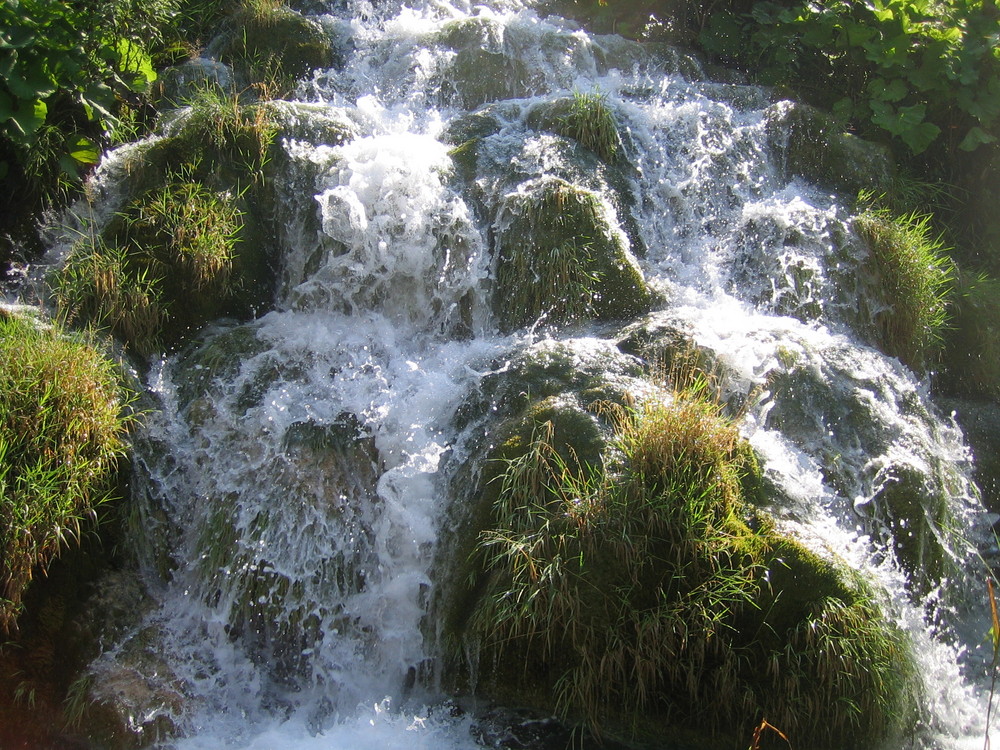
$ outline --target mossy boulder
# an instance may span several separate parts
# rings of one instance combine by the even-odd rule
[[[199,89],[186,108],[179,110],[164,120],[156,137],[141,144],[131,152],[125,163],[130,193],[136,194],[162,184],[168,176],[184,173],[191,180],[202,182],[211,188],[242,193],[259,187],[263,180],[265,167],[278,153],[276,146],[277,129],[274,109],[269,103],[245,103],[236,95],[210,88]]]
[[[494,249],[496,260],[496,283],[494,295],[494,309],[503,330],[511,330],[540,320],[557,325],[582,320],[622,320],[646,313],[652,304],[652,297],[634,257],[629,252],[624,234],[607,219],[609,208],[597,194],[555,178],[544,177],[525,184],[502,200],[495,220]]]
[[[133,199],[95,238],[79,242],[52,281],[57,306],[68,322],[105,327],[140,356],[181,343],[193,330],[222,315],[249,317],[269,299],[271,292],[263,243],[245,201],[229,192],[211,189],[199,182],[176,178]]]
[[[950,531],[956,524],[950,495],[931,485],[919,468],[900,463],[883,467],[879,473],[877,491],[866,509],[875,519],[880,527],[889,530],[886,541],[891,540],[896,557],[911,577],[913,588],[918,592],[928,592],[942,579],[953,573],[955,550]]]
[[[454,56],[439,82],[442,98],[446,101],[456,100],[465,109],[474,109],[486,103],[522,97],[528,94],[529,70],[525,62],[512,52],[503,39],[504,31],[499,22],[484,18],[470,18],[450,22],[444,26],[434,41],[437,45],[454,51]]]
[[[173,670],[162,652],[162,633],[157,625],[149,625],[132,632],[116,649],[114,659],[98,659],[74,686],[73,702],[79,704],[79,714],[76,718],[80,733],[97,746],[117,750],[137,750],[168,741],[176,736],[190,707],[186,697],[184,681]]]
[[[280,445],[265,447],[260,437],[227,428],[231,415],[221,414],[202,425],[191,425],[192,443],[199,444],[208,434],[215,443],[224,442],[235,452],[258,452],[253,480],[228,484],[205,481],[204,508],[191,523],[198,580],[190,595],[201,599],[206,607],[215,608],[228,625],[227,634],[255,662],[268,665],[269,678],[282,688],[299,689],[313,680],[312,669],[322,670],[320,657],[309,657],[332,631],[357,640],[369,637],[342,604],[345,600],[366,590],[368,577],[377,574],[374,534],[368,522],[380,468],[374,441],[347,412],[333,421],[297,420],[284,427]]]
[[[594,93],[588,94],[577,92],[574,96],[548,100],[530,109],[526,117],[526,124],[536,130],[547,130],[571,138],[594,153],[607,163],[612,164],[623,158],[624,145],[615,116],[607,102],[606,94]]]
[[[872,592],[833,560],[824,558],[776,530],[768,517],[745,501],[746,474],[760,473],[732,423],[723,418],[717,405],[692,392],[673,391],[603,408],[592,427],[559,400],[540,401],[507,426],[512,437],[495,447],[493,469],[484,473],[469,501],[490,506],[474,516],[487,522],[474,530],[473,576],[447,618],[445,640],[469,656],[477,694],[502,704],[553,713],[604,736],[647,742],[696,725],[706,746],[724,746],[747,739],[763,715],[797,745],[819,748],[864,748],[896,736],[910,716],[912,663],[906,637],[886,620]],[[462,685],[461,666],[449,678]]]
[[[852,199],[863,189],[879,193],[888,191],[894,172],[894,165],[888,149],[881,145],[866,141],[846,132],[832,117],[815,108],[802,104],[782,100],[765,110],[765,126],[770,150],[777,163],[782,165],[785,178],[798,177],[827,186]]]
[[[214,405],[222,399],[221,384],[238,380],[237,376],[243,368],[252,369],[254,358],[268,350],[267,344],[258,338],[256,325],[251,323],[235,326],[210,326],[204,331],[202,336],[181,352],[176,385],[178,407],[187,414],[189,420],[197,425],[201,421],[193,416],[209,409],[214,410]],[[246,408],[257,405],[265,388],[257,383],[240,391],[237,401]]]
[[[868,353],[871,365],[860,359],[857,350],[814,352],[791,345],[776,352],[779,361],[768,376],[769,402],[767,425],[808,448],[808,454],[822,470],[824,483],[839,496],[844,508],[850,508],[870,536],[893,551],[918,591],[925,591],[960,573],[965,545],[956,535],[955,503],[967,491],[965,477],[938,441],[941,427],[918,391],[903,388],[904,381],[882,370],[881,354]],[[891,393],[901,418],[887,424],[875,395]]]
[[[933,236],[929,215],[921,216],[914,214],[897,216],[884,209],[869,208],[853,220],[854,229],[868,246],[869,254],[862,269],[867,277],[870,291],[861,306],[868,308],[875,341],[878,347],[887,354],[898,358],[912,369],[921,372],[936,360],[949,319],[949,299],[954,273],[954,265],[940,239]]]
[[[332,67],[335,61],[331,41],[318,23],[287,7],[268,7],[263,4],[241,8],[230,17],[227,28],[211,47],[221,61],[233,66],[252,83],[278,87],[279,93],[291,87],[295,80],[318,68]]]

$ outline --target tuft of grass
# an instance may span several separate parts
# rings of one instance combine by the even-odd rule
[[[548,322],[559,324],[588,318],[593,315],[596,291],[595,286],[600,279],[591,268],[591,243],[586,239],[571,239],[549,248],[538,248],[537,253],[528,248],[516,250],[510,254],[508,261],[500,266],[497,277],[500,287],[513,292],[514,296],[502,310],[509,324],[526,324],[544,316]]]
[[[135,416],[127,409],[134,397],[123,389],[118,367],[98,350],[93,342],[14,316],[0,316],[0,632],[14,630],[23,595],[36,569],[45,568],[66,546],[79,541],[85,522],[96,518],[96,509],[114,496],[117,465],[126,453],[126,433]]]
[[[276,137],[277,129],[272,109],[265,104],[243,104],[237,95],[227,93],[214,86],[205,86],[198,90],[190,103],[190,114],[177,135],[179,151],[182,156],[187,155],[186,161],[168,166],[173,170],[192,169],[197,173],[202,165],[209,170],[219,167],[218,162],[231,161],[243,172],[252,177],[254,183],[262,181],[264,168],[269,160],[269,150]]]
[[[243,104],[238,95],[224,91],[213,85],[207,84],[198,88],[188,102],[188,110],[171,128],[164,138],[155,140],[134,152],[126,162],[126,168],[136,185],[137,192],[165,184],[173,176],[183,174],[189,180],[201,182],[218,190],[229,189],[241,194],[246,189],[258,189],[264,184],[266,167],[270,160],[270,150],[278,131],[273,109],[266,103]]]
[[[954,275],[954,267],[940,239],[931,235],[931,216],[915,213],[895,216],[885,209],[871,207],[855,218],[855,229],[868,245],[871,252],[869,266],[882,297],[884,309],[874,311],[877,340],[883,351],[919,371],[925,368],[942,342],[943,332],[948,322],[948,299]]]
[[[524,455],[508,461],[495,511],[498,527],[482,533],[480,547],[497,585],[476,617],[476,627],[499,660],[516,644],[530,643],[542,659],[562,666],[556,682],[557,708],[565,715],[582,717],[596,734],[609,705],[636,714],[653,709],[662,690],[669,685],[698,685],[698,671],[710,653],[713,658],[726,626],[723,615],[734,607],[750,606],[764,568],[763,549],[737,515],[741,462],[736,450],[738,435],[734,425],[720,417],[716,404],[682,394],[671,400],[652,400],[634,408],[606,405],[616,426],[618,459],[607,470],[578,463],[554,449],[551,422],[541,426]]]
[[[613,163],[617,159],[621,145],[621,140],[613,113],[607,104],[607,95],[598,92],[590,93],[574,92],[573,100],[568,113],[559,119],[557,126],[559,134],[573,139],[596,154],[608,163]]]
[[[147,260],[150,268],[160,267],[171,272],[169,283],[176,286],[178,293],[224,294],[234,261],[242,227],[242,213],[237,204],[237,198],[230,193],[212,191],[198,182],[176,180],[134,202],[126,218],[128,235],[133,242],[142,237],[142,244],[135,247],[135,254]]]
[[[79,242],[53,281],[53,297],[60,319],[67,325],[81,327],[91,326],[107,330],[143,355],[151,353],[161,346],[161,333],[170,316],[157,278],[153,277],[149,269],[130,270],[130,258],[126,248],[107,244],[99,238]]]
[[[522,685],[542,696],[554,691],[556,712],[600,735],[608,723],[617,731],[643,731],[651,716],[669,716],[672,727],[692,722],[711,731],[749,734],[764,716],[797,746],[839,747],[861,738],[877,740],[890,736],[905,712],[911,668],[905,637],[886,623],[878,606],[856,585],[800,545],[778,535],[767,518],[744,502],[747,475],[759,470],[734,421],[725,417],[708,378],[691,377],[681,386],[635,404],[598,404],[595,408],[613,427],[615,439],[599,463],[582,462],[548,422],[540,424],[522,454],[504,461],[490,527],[481,533],[476,554],[480,571],[469,639],[479,655],[479,680],[493,686]]]

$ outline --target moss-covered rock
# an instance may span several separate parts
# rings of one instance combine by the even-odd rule
[[[435,41],[439,45],[455,52],[448,68],[442,75],[439,84],[443,98],[447,101],[454,99],[465,109],[475,109],[485,103],[526,96],[528,92],[529,71],[525,62],[517,57],[504,42],[502,26],[496,20],[479,17],[452,21],[444,26]]]
[[[291,87],[295,80],[318,68],[330,67],[335,63],[331,41],[318,23],[287,7],[257,3],[244,6],[231,16],[221,38],[213,42],[212,49],[222,61],[233,66],[250,82],[277,89],[277,93],[282,93]]]
[[[771,106],[765,113],[769,146],[777,162],[783,166],[786,177],[796,176],[825,185],[852,199],[863,189],[879,193],[888,191],[894,171],[894,165],[887,148],[861,139],[844,131],[831,116],[807,105],[783,101]]]
[[[477,693],[502,704],[555,713],[603,734],[648,741],[694,725],[720,745],[748,736],[763,714],[798,746],[860,749],[896,735],[910,714],[912,662],[905,637],[885,620],[870,591],[840,566],[776,531],[768,517],[745,501],[746,475],[760,473],[732,423],[722,417],[719,405],[683,389],[603,407],[597,416],[581,414],[571,400],[551,398],[536,402],[506,425],[470,500],[490,508],[471,514],[486,525],[473,529],[475,574],[448,611],[445,640],[470,654]]]
[[[509,330],[543,319],[548,323],[561,324],[579,320],[618,320],[630,318],[648,311],[652,298],[634,258],[628,250],[624,237],[607,219],[607,208],[596,194],[555,178],[542,178],[526,184],[503,199],[495,221],[496,289],[494,295],[494,307],[502,329]]]
[[[137,750],[175,738],[189,707],[186,699],[183,680],[176,675],[161,650],[162,635],[158,626],[150,625],[131,633],[117,649],[115,659],[100,660],[72,687],[72,701],[80,707],[74,709],[80,733],[97,746],[119,750]]]
[[[268,665],[269,677],[282,686],[297,688],[311,680],[310,670],[318,665],[308,656],[334,630],[364,638],[350,613],[344,610],[343,600],[366,589],[368,575],[375,575],[373,532],[365,520],[377,498],[374,491],[380,468],[373,438],[365,433],[351,414],[345,414],[331,423],[303,419],[286,426],[280,448],[266,455],[256,473],[257,481],[268,488],[260,492],[219,487],[206,499],[207,511],[197,519],[196,561],[199,585],[191,591],[208,606],[218,608],[228,625],[227,634],[253,661]],[[232,440],[233,450],[249,451],[253,436],[228,435],[214,440]],[[225,420],[192,429],[195,441],[207,433],[216,434]],[[294,549],[314,549],[313,555],[295,555]],[[320,563],[304,564],[307,559],[321,559]]]
[[[126,162],[129,191],[136,194],[162,184],[167,176],[182,173],[215,189],[242,192],[261,183],[264,176],[264,166],[277,154],[275,144],[278,131],[275,122],[275,108],[265,103],[243,103],[239,97],[216,88],[200,88],[189,102],[189,106],[164,120],[157,137],[144,142],[132,152]]]
[[[180,178],[135,197],[96,239],[80,241],[54,279],[55,302],[64,318],[74,324],[104,326],[139,355],[147,355],[163,347],[176,345],[198,327],[222,315],[248,317],[268,299],[270,292],[265,253],[244,201],[227,191],[213,191],[201,183]]]
[[[615,117],[607,102],[606,96],[599,93],[588,94],[577,92],[574,96],[548,100],[531,109],[526,118],[526,124],[536,130],[547,130],[573,139],[608,163],[614,163],[622,157],[623,143]]]
[[[871,295],[864,301],[869,308],[876,343],[883,352],[896,357],[915,370],[922,371],[935,361],[949,319],[948,300],[954,274],[954,264],[948,256],[941,240],[932,235],[931,216],[914,214],[896,216],[886,210],[870,208],[855,218],[853,227],[869,247],[870,253],[863,269],[870,278]]]

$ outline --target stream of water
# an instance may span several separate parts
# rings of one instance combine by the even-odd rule
[[[585,30],[514,1],[477,5],[438,0],[408,6],[359,2],[312,12],[346,54],[344,66],[320,71],[300,84],[288,117],[348,121],[358,135],[341,145],[286,137],[286,163],[275,183],[282,200],[280,283],[275,308],[248,324],[223,323],[200,334],[199,344],[154,363],[146,382],[157,403],[138,448],[135,491],[150,538],[143,557],[155,604],[136,628],[93,665],[98,684],[138,662],[164,698],[136,710],[137,725],[161,712],[180,730],[170,747],[323,750],[479,748],[473,715],[456,709],[426,680],[435,656],[425,625],[435,585],[435,546],[450,503],[450,477],[468,443],[454,417],[484,377],[541,340],[567,335],[544,325],[501,335],[491,308],[491,238],[499,198],[551,174],[604,193],[604,207],[660,301],[642,326],[682,329],[726,367],[732,392],[760,393],[742,426],[783,500],[770,509],[782,529],[850,563],[891,592],[890,612],[917,645],[924,719],[912,746],[953,750],[982,746],[984,734],[988,623],[977,550],[990,523],[969,480],[970,459],[959,428],[932,403],[926,382],[864,341],[858,270],[865,249],[849,230],[850,207],[816,184],[786,174],[771,131],[783,108],[763,89],[709,81],[685,56]],[[538,106],[576,92],[601,92],[618,121],[628,162],[621,201],[590,170],[567,158],[559,138],[528,124]],[[923,586],[916,581],[926,556],[902,560],[898,539],[916,533],[879,506],[886,487],[908,479],[949,509],[924,508],[947,571]],[[475,178],[463,187],[446,137],[472,110],[488,114],[495,126],[479,140]],[[612,345],[623,334],[574,328],[570,346]],[[490,56],[474,58],[453,41],[460,29]],[[112,180],[115,153],[102,172]]]

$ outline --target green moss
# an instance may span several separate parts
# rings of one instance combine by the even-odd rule
[[[116,490],[117,465],[126,452],[125,433],[133,418],[126,412],[130,398],[123,389],[120,371],[92,342],[67,336],[59,330],[17,317],[0,316],[0,583],[0,632],[14,630],[23,595],[35,571],[42,569],[68,545],[79,541],[82,529],[95,515],[96,508],[110,499]]]
[[[281,95],[290,90],[296,81],[314,69],[332,66],[333,52],[330,41],[319,25],[295,11],[270,0],[244,0],[243,5],[229,20],[229,28],[218,51],[219,60],[232,65],[250,81],[264,87],[263,93],[268,96]]]
[[[606,221],[603,207],[598,195],[555,178],[544,178],[506,197],[498,212],[496,241],[497,267],[495,306],[503,329],[508,330],[532,323],[544,316],[546,322],[557,324],[589,319],[624,319],[647,311],[651,304],[651,297],[636,263],[627,251],[620,235]]]
[[[913,369],[921,370],[926,367],[941,342],[943,329],[948,319],[947,300],[951,287],[953,267],[940,240],[931,237],[930,216],[913,214],[896,217],[881,209],[869,208],[854,220],[856,230],[869,246],[870,254],[866,269],[872,277],[872,286],[881,298],[882,306],[872,312],[879,346],[885,353],[898,358]]]
[[[795,747],[864,747],[892,736],[908,717],[911,662],[905,638],[886,622],[867,588],[835,565],[776,532],[767,517],[746,503],[745,488],[760,485],[760,472],[736,427],[701,390],[684,389],[650,398],[633,407],[606,405],[601,414],[615,429],[598,460],[581,460],[593,450],[574,451],[574,420],[540,422],[528,441],[521,428],[500,450],[502,469],[483,490],[493,505],[488,524],[480,534],[475,558],[479,571],[461,604],[469,619],[456,618],[457,639],[478,655],[477,689],[489,697],[560,714],[599,733],[646,738],[670,736],[676,727],[699,726],[703,732],[747,737],[762,714],[787,733]],[[533,410],[537,417],[551,416],[554,404],[542,402]]]
[[[778,102],[766,111],[766,125],[771,149],[789,177],[796,176],[831,187],[852,198],[864,189],[880,193],[890,191],[894,168],[887,149],[845,132],[832,117],[810,106],[788,102]]]
[[[953,300],[952,330],[947,333],[945,359],[947,389],[964,396],[1000,398],[1000,281],[985,274],[959,274]]]

